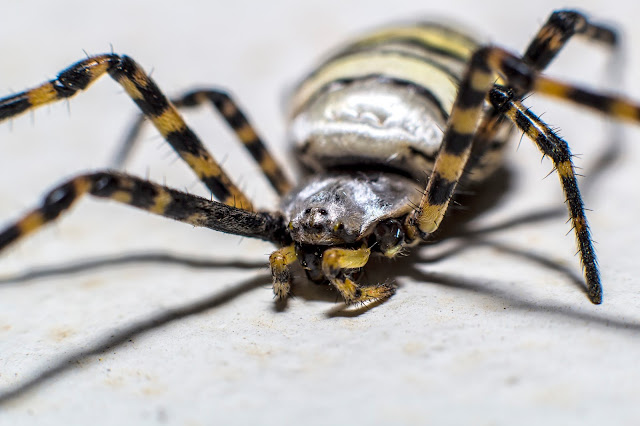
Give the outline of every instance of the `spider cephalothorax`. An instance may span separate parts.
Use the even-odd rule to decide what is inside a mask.
[[[413,180],[382,172],[335,172],[313,176],[301,186],[291,191],[282,201],[282,210],[289,221],[287,227],[291,238],[295,244],[296,256],[312,281],[331,281],[333,277],[325,275],[324,270],[331,269],[324,260],[324,253],[327,249],[334,248],[349,250],[362,256],[371,252],[393,257],[408,244],[403,227],[403,219],[411,210],[411,206],[420,201],[419,185]],[[346,269],[358,270],[361,266],[354,266]]]
[[[365,241],[372,233],[377,224],[386,219],[402,217],[411,211],[411,205],[417,204],[420,198],[419,185],[414,181],[394,175],[377,172],[343,172],[317,175],[306,181],[304,185],[295,189],[283,199],[282,209],[289,221],[290,235],[294,241],[305,244],[327,245],[351,244],[359,241]]]

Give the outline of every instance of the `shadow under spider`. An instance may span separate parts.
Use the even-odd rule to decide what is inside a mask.
[[[508,303],[509,309],[517,309],[529,313],[551,314],[556,316],[578,320],[622,331],[627,331],[635,337],[640,330],[640,320],[624,320],[620,318],[601,314],[593,311],[578,311],[571,306],[545,301],[544,305],[527,301],[518,296],[518,292],[511,292],[500,289],[491,288],[478,284],[475,280],[453,275],[436,272],[425,272],[417,269],[413,263],[404,275],[417,281],[459,289],[488,295],[495,299],[499,299]]]
[[[59,265],[46,266],[34,268],[19,274],[0,278],[0,285],[10,285],[33,281],[38,279],[84,272],[101,268],[132,264],[156,263],[164,265],[175,265],[188,267],[193,269],[206,268],[258,268],[265,267],[265,262],[259,261],[220,261],[209,259],[198,259],[193,257],[159,252],[149,252],[145,253],[131,253],[109,257],[104,257],[80,260]]]
[[[261,274],[224,291],[216,293],[199,301],[182,306],[167,309],[162,312],[151,315],[147,318],[135,321],[125,328],[107,333],[107,337],[103,337],[96,340],[89,349],[77,351],[69,355],[60,357],[44,369],[22,383],[7,390],[0,391],[0,404],[6,403],[64,372],[72,368],[79,363],[93,356],[102,354],[129,341],[133,338],[152,330],[166,325],[172,322],[191,316],[197,315],[220,306],[244,294],[261,287],[268,281],[270,276],[266,274]]]

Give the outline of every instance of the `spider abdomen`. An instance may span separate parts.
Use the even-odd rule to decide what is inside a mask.
[[[444,124],[444,118],[428,99],[409,86],[401,86],[375,78],[349,83],[321,94],[293,119],[291,126],[291,135],[300,152],[300,159],[308,167],[316,171],[330,168],[359,166],[372,167],[383,167],[388,170],[394,170],[418,179],[422,182],[431,170],[442,139]]]
[[[424,184],[433,167],[462,74],[470,55],[479,45],[474,39],[462,33],[438,24],[424,23],[390,28],[368,35],[348,45],[324,62],[297,87],[291,98],[290,120],[290,134],[303,164],[314,171],[339,168],[375,168],[394,171],[411,177]],[[451,43],[442,45],[442,38],[448,38]],[[448,48],[456,52],[442,51]]]

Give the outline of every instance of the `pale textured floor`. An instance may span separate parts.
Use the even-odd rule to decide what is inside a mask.
[[[58,224],[20,244],[0,260],[0,424],[337,424],[634,424],[638,416],[640,333],[639,191],[640,131],[628,126],[620,157],[600,174],[595,174],[597,158],[606,150],[605,125],[598,117],[534,97],[527,102],[570,141],[584,175],[585,195],[602,270],[606,298],[601,306],[591,306],[584,293],[572,236],[562,214],[432,246],[394,264],[380,264],[374,275],[397,278],[400,290],[390,301],[359,315],[341,311],[334,292],[302,283],[284,311],[274,309],[267,266],[270,245],[192,228],[112,204],[86,200]],[[118,1],[92,5],[74,2],[7,2],[0,19],[0,96],[34,85],[88,53],[111,50],[129,54],[146,67],[170,95],[195,85],[216,84],[232,89],[282,160],[286,154],[282,104],[286,89],[325,52],[352,33],[396,19],[413,19],[433,13],[466,22],[511,48],[521,50],[555,5],[551,1],[511,3],[463,1],[450,5],[414,1],[368,1],[365,8],[332,0],[299,3],[275,0],[252,4],[169,2],[154,9]],[[106,78],[85,95],[0,126],[0,220],[4,223],[35,204],[45,189],[74,173],[105,167],[135,109],[117,85]],[[508,153],[514,171],[508,192],[472,225],[483,230],[564,207],[556,177],[543,178],[552,168],[527,141]],[[262,207],[273,207],[276,199],[224,127],[208,110],[188,117],[210,148]],[[207,194],[151,130],[128,170],[194,192]],[[640,7],[628,2],[571,2],[605,20],[619,23],[628,36],[628,93],[640,99],[640,33],[636,21]],[[575,42],[548,73],[598,86],[602,81],[605,58],[599,49]],[[47,275],[20,280],[24,273],[43,269]]]

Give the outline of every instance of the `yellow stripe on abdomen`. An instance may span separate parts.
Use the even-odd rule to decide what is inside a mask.
[[[374,75],[391,78],[408,82],[429,90],[448,112],[451,108],[457,92],[457,83],[448,72],[422,59],[398,53],[373,51],[354,54],[331,61],[303,82],[296,92],[292,100],[292,114],[296,114],[314,94],[331,82],[347,79],[361,78]]]

